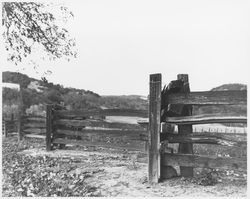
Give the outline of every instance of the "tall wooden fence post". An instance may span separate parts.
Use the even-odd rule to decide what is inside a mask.
[[[24,112],[23,107],[23,101],[22,92],[22,88],[20,84],[19,99],[18,113],[17,120],[17,127],[18,137],[18,141],[21,141],[23,137],[22,126],[22,120],[23,110]]]
[[[149,153],[148,172],[148,178],[150,183],[158,183],[160,176],[160,126],[161,104],[161,89],[162,79],[161,74],[151,74],[150,77],[150,92],[149,113],[149,150],[148,155]]]
[[[7,137],[7,133],[6,124],[5,120],[2,120],[2,128],[4,137]]]
[[[53,128],[52,124],[53,122],[52,107],[54,106],[50,105],[46,105],[46,149],[47,151],[51,151],[52,147],[52,142],[51,144],[52,138],[52,126]]]
[[[178,152],[184,154],[193,154],[193,144],[187,143],[180,143]],[[188,76],[187,74],[178,74],[177,78],[178,80],[182,80],[184,83],[183,88],[181,92],[185,93],[189,93],[190,91]],[[193,175],[193,167],[188,167],[180,166],[180,172],[181,176],[186,177],[192,177]],[[191,134],[192,132],[192,125],[178,125],[178,133],[181,134]],[[182,116],[188,116],[192,115],[192,106],[188,105],[184,105],[182,111]]]

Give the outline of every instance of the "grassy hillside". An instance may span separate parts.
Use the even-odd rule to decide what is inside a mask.
[[[92,91],[81,89],[64,87],[58,84],[54,84],[45,80],[44,81],[32,78],[24,74],[13,72],[7,72],[2,72],[2,78],[3,82],[20,84],[22,88],[22,93],[24,108],[24,110],[31,109],[38,109],[37,106],[41,107],[45,104],[56,104],[60,103],[65,105],[68,109],[79,110],[88,110],[108,108],[119,108],[142,109],[147,109],[148,105],[148,102],[140,96],[135,95],[127,96],[101,96],[96,93]],[[3,111],[6,113],[16,112],[16,105],[18,104],[18,100],[19,92],[16,90],[8,88],[3,88]],[[12,110],[12,105],[15,105],[15,109]],[[39,107],[39,112],[41,109]]]
[[[220,86],[216,87],[212,89],[210,90],[212,91],[219,91],[234,90],[247,90],[247,85],[243,84],[233,83],[234,84],[230,83],[232,84],[224,84]]]

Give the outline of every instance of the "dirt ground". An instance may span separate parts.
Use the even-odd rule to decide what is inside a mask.
[[[66,185],[68,189],[78,191],[76,186],[80,181],[92,188],[84,193],[81,193],[77,196],[134,197],[163,197],[161,196],[177,197],[247,197],[247,177],[246,172],[226,171],[218,171],[217,182],[211,186],[207,186],[197,183],[201,170],[197,170],[194,178],[185,178],[177,177],[151,186],[147,181],[147,162],[145,154],[125,151],[117,151],[98,148],[95,149],[91,148],[76,148],[68,147],[65,149],[57,149],[50,152],[46,152],[44,144],[38,139],[30,139],[17,148],[15,156],[23,158],[22,161],[29,159],[31,160],[37,158],[38,161],[47,160],[56,160],[53,165],[45,168],[36,166],[32,167],[32,161],[29,168],[26,172],[30,172],[31,167],[41,176],[44,171],[51,176],[51,180],[62,184],[63,179],[62,175],[66,175],[70,178],[72,176],[71,184]],[[39,188],[39,192],[34,190],[34,182],[31,189],[25,189],[26,193],[24,195],[24,185],[20,186],[11,180],[16,172],[21,172],[18,165],[15,167],[15,171],[10,172],[8,167],[13,167],[13,161],[7,157],[14,153],[4,149],[7,147],[12,147],[13,143],[16,144],[15,138],[7,138],[3,140],[3,177],[2,184],[3,190],[3,196],[48,196],[42,192],[43,188]],[[60,196],[59,192],[53,192],[52,196]],[[58,178],[62,181],[57,182]],[[70,194],[66,196],[75,196]],[[14,164],[21,164],[20,162]]]

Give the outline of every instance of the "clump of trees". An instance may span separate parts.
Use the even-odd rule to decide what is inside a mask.
[[[148,102],[139,96],[101,96],[96,93],[92,91],[82,89],[70,88],[65,88],[59,84],[54,84],[47,81],[43,81],[28,77],[28,76],[20,73],[10,72],[3,72],[3,82],[15,83],[20,84],[22,88],[22,93],[23,109],[25,110],[29,109],[30,111],[36,109],[38,105],[53,104],[59,104],[61,103],[69,109],[74,110],[94,110],[103,108],[136,109],[148,109]],[[9,106],[9,110],[11,110],[11,105],[15,104],[16,106],[19,102],[19,97],[20,93],[16,90],[8,88],[3,88],[3,104]],[[28,88],[28,85],[33,81],[37,81],[39,85],[43,87],[42,92],[38,92],[37,90]]]
[[[76,57],[75,40],[71,38],[69,33],[61,24],[69,19],[73,17],[73,13],[68,10],[67,7],[60,5],[56,9],[60,11],[60,19],[56,18],[55,14],[52,13],[50,7],[55,8],[55,5],[36,2],[17,2],[2,2],[2,18],[3,36],[4,40],[5,48],[8,53],[8,60],[13,62],[17,64],[34,51],[35,47],[40,47],[46,52],[46,56],[51,60],[64,57],[68,59],[72,57]]]

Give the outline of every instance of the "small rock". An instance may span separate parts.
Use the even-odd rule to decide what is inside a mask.
[[[74,185],[69,185],[68,188],[70,189],[72,189],[76,186]]]
[[[17,192],[21,192],[25,191],[21,188],[17,189]]]

